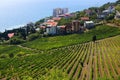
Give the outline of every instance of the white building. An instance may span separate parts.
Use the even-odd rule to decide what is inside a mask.
[[[55,8],[57,9],[53,9],[53,17],[58,17],[60,15],[68,13],[68,8]]]
[[[90,29],[88,28],[93,28],[94,26],[94,22],[92,21],[85,21],[84,23],[84,27]]]
[[[45,23],[44,23],[47,27],[46,28],[46,32],[44,33],[53,35],[57,34],[57,25],[58,23],[53,21],[49,21]]]
[[[115,10],[114,6],[109,6],[108,9],[105,10],[101,13],[105,14],[109,14],[115,12]]]
[[[46,33],[48,34],[55,35],[57,32],[57,30],[56,26],[50,26],[46,27]]]

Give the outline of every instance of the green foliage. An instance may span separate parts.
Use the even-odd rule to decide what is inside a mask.
[[[0,45],[0,59],[4,59],[8,58],[19,57],[23,56],[24,58],[25,55],[32,54],[34,52],[29,50],[28,50],[15,46],[6,46],[8,45],[4,46]]]
[[[114,15],[116,14],[110,14],[104,19],[109,20],[110,20],[114,19]]]
[[[23,75],[22,80],[33,80],[33,78],[29,76],[24,76]]]
[[[44,19],[42,19],[38,21],[35,23],[35,26],[37,26],[44,22]]]
[[[69,80],[68,75],[64,72],[60,71],[62,70],[55,69],[50,70],[47,74],[47,75],[41,77],[40,80]]]
[[[14,56],[13,52],[12,54],[11,52],[9,55],[10,58],[13,58]]]
[[[68,19],[62,18],[58,23],[58,25],[66,25],[68,23],[72,23],[70,22],[74,19],[70,18]]]
[[[77,10],[75,19],[79,20],[80,18],[86,16],[84,11],[78,11]]]
[[[2,54],[1,56],[0,54],[0,58],[3,59],[7,58],[8,56],[6,54]]]
[[[32,34],[28,36],[28,40],[31,41],[32,41],[40,37],[40,34],[36,33],[34,34]]]
[[[107,54],[112,58],[107,59],[109,58],[105,57],[105,59],[102,59],[101,57],[102,62],[106,61],[107,68],[109,68],[109,66],[108,61],[113,59],[116,58],[116,60],[119,60],[119,49],[120,45],[118,44],[120,40],[120,36],[117,36],[115,37],[103,40],[101,40],[95,44],[94,44],[91,42],[83,44],[79,44],[71,46],[64,47],[51,50],[43,51],[43,54],[39,53],[40,54],[35,54],[35,52],[19,48],[16,46],[0,46],[0,54],[7,54],[14,53],[14,57],[15,56],[18,54],[22,54],[24,55],[29,53],[29,52],[33,55],[27,55],[23,57],[16,57],[12,58],[0,59],[0,64],[3,64],[1,65],[0,66],[0,79],[6,78],[7,79],[13,79],[18,78],[21,80],[70,80],[67,76],[68,76],[68,75],[60,70],[57,69],[57,68],[65,70],[65,72],[71,72],[71,70],[75,72],[76,73],[75,64],[76,63],[77,63],[76,65],[81,65],[78,67],[76,66],[78,68],[80,69],[78,73],[77,73],[80,77],[81,72],[84,68],[84,65],[86,61],[83,61],[88,59],[88,63],[94,56],[94,54],[93,50],[97,49],[99,51],[99,50],[103,50],[104,51],[100,51],[101,52],[100,56],[103,56]],[[105,29],[109,30],[109,28],[98,26],[100,27],[96,27],[96,31],[100,30]],[[106,77],[100,78],[97,80],[111,80],[107,75],[107,79]],[[72,73],[69,77],[73,80],[74,73]],[[109,49],[112,49],[113,51],[110,53]],[[91,30],[93,33],[90,34],[94,34],[94,31],[95,30]],[[102,35],[97,32],[96,32],[97,35]],[[111,73],[111,77],[116,75],[112,74]],[[96,67],[100,67],[102,65],[98,66],[96,64]],[[91,69],[94,64],[91,64]],[[93,52],[92,55],[90,55],[91,54],[91,50]],[[96,57],[96,60],[98,60],[98,57]],[[90,58],[89,59],[89,55],[92,57]],[[74,69],[71,68],[73,68],[72,66],[74,65]],[[104,67],[105,64],[102,63]],[[110,42],[111,43],[113,44],[111,46]],[[81,62],[82,60],[82,64],[80,64]],[[94,77],[94,73],[90,73],[93,74]],[[111,71],[110,68],[109,71]],[[93,78],[92,75],[91,78]],[[95,60],[94,58],[93,61]],[[112,62],[111,65],[113,62],[112,60]],[[117,63],[116,61],[115,64]],[[113,30],[115,30],[114,28]],[[72,36],[71,38],[73,38]],[[115,49],[115,51],[113,50]],[[118,50],[118,54],[117,52]],[[119,65],[118,63],[117,65]],[[77,78],[75,79],[77,80]],[[110,48],[109,46],[110,45]],[[114,69],[114,66],[113,67]],[[105,73],[105,70],[104,71]]]
[[[10,44],[14,44],[14,45],[23,43],[25,41],[17,37],[14,37],[10,39],[9,42]]]
[[[22,51],[18,53],[17,56],[20,57],[24,56],[25,54],[25,52],[22,52]]]
[[[120,76],[118,76],[118,80],[120,80]]]
[[[120,4],[120,0],[117,0],[116,3],[116,4]]]
[[[96,80],[114,80],[106,77],[105,77],[103,78],[99,78]]]
[[[115,7],[116,9],[116,10],[120,11],[120,4],[119,4]]]
[[[108,21],[108,22],[116,25],[116,26],[120,26],[120,20],[113,19],[113,20]]]

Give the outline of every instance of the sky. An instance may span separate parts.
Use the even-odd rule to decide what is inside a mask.
[[[114,2],[117,0],[0,0],[0,31],[2,31],[2,32],[6,29],[8,30],[19,26],[24,25],[30,22],[34,22],[42,18],[46,17],[51,16],[53,12],[51,11],[55,8],[69,8],[69,11],[72,12],[78,11],[91,7],[95,6],[98,7],[108,2]]]

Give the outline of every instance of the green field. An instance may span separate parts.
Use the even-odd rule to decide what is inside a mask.
[[[52,50],[46,52],[46,54],[39,54],[26,56],[20,57],[8,58],[4,59],[0,59],[0,79],[4,79],[19,80],[17,79],[23,80],[27,80],[23,78],[25,78],[33,80],[41,80],[41,77],[47,73],[48,73],[48,71],[52,69],[57,69],[66,72],[66,73],[70,79],[75,80],[73,79],[80,80],[85,80],[83,79],[90,80],[119,80],[120,72],[120,43],[120,36],[115,36],[117,37],[113,37],[97,41],[96,43],[91,42],[64,47]],[[53,73],[52,76],[57,74]],[[48,79],[43,79],[43,80],[47,80]],[[58,76],[60,77],[59,74]],[[25,51],[24,49],[23,51]],[[47,78],[47,76],[45,77]],[[59,78],[57,79],[59,80]]]
[[[28,50],[21,48],[17,46],[4,45],[0,45],[0,59],[4,59],[12,57],[10,58],[19,57],[21,56],[22,58],[22,56],[33,55],[33,53],[38,53],[36,51]]]
[[[104,25],[100,25],[102,26],[97,26],[97,27],[91,30],[90,31],[83,34],[74,34],[63,36],[59,36],[44,38],[39,39],[29,42],[28,42],[22,45],[24,46],[35,49],[44,50],[52,49],[60,47],[67,46],[75,44],[87,42],[92,40],[92,36],[95,35],[97,35],[97,38],[100,39],[101,39],[113,36],[120,34],[120,29],[118,28],[108,26]]]

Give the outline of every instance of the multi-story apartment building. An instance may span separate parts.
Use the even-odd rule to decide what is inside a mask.
[[[57,9],[53,9],[53,17],[58,17],[58,16],[63,14],[68,13],[68,8],[55,8]]]

